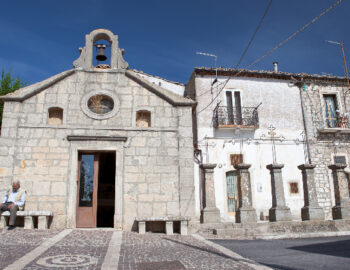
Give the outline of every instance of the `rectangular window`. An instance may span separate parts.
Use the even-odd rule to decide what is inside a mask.
[[[324,104],[325,120],[325,124],[327,128],[334,128],[339,127],[338,121],[339,117],[339,112],[336,95],[334,94],[326,94],[328,95],[323,95]]]

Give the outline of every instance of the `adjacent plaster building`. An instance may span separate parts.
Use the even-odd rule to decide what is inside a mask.
[[[128,230],[135,228],[135,217],[166,216],[185,216],[191,218],[191,223],[197,223],[200,217],[195,214],[195,191],[193,165],[192,109],[195,102],[174,92],[183,90],[183,85],[169,83],[168,90],[151,80],[150,76],[129,70],[128,64],[123,58],[123,51],[119,48],[118,37],[108,30],[98,29],[86,35],[86,46],[80,49],[81,55],[74,63],[74,69],[68,70],[41,82],[18,90],[1,98],[5,105],[0,142],[0,191],[1,195],[13,180],[20,180],[23,187],[28,191],[26,210],[53,210],[52,228],[96,227],[111,227]],[[99,49],[98,57],[104,58],[103,50],[110,48],[109,64],[94,64],[95,46]]]
[[[268,220],[269,212],[272,202],[270,173],[266,166],[272,163],[284,164],[282,171],[284,193],[287,205],[291,210],[293,219],[300,219],[300,209],[303,205],[303,191],[301,175],[296,166],[305,163],[305,151],[303,142],[303,125],[299,89],[289,80],[285,80],[281,75],[270,72],[247,71],[219,69],[195,68],[186,88],[185,94],[198,102],[194,116],[195,132],[194,140],[202,163],[212,163],[217,164],[214,170],[216,204],[220,212],[222,221],[236,222],[236,213],[239,207],[238,181],[238,172],[233,166],[240,163],[251,164],[250,171],[250,176],[252,196],[252,203],[256,211],[257,220]],[[204,188],[202,172],[197,166],[196,180],[200,185],[200,191]],[[203,190],[198,198],[197,211],[203,210]]]
[[[332,219],[332,207],[339,204],[335,198],[339,196],[334,188],[332,169],[327,166],[336,163],[348,164],[349,148],[349,131],[347,122],[348,100],[346,82],[344,78],[302,74],[296,74],[274,71],[256,71],[225,69],[195,68],[185,90],[185,96],[190,97],[198,103],[193,115],[194,131],[194,142],[198,164],[215,164],[213,168],[216,206],[219,211],[221,222],[240,222],[239,208],[243,205],[244,191],[240,186],[239,176],[242,170],[249,170],[251,176],[246,179],[250,183],[249,194],[245,196],[251,213],[255,213],[257,221],[276,220],[274,210],[280,199],[281,209],[288,214],[280,220],[293,220],[310,219],[301,214],[301,208],[309,209],[309,201],[313,201],[312,211],[317,212],[311,219]],[[205,213],[206,201],[205,167],[195,164],[195,177],[198,188],[196,211]],[[303,168],[298,165],[312,163],[315,167],[315,180],[311,179],[303,181]],[[339,188],[344,198],[348,198],[348,184],[343,181],[344,185]],[[281,185],[276,185],[276,175],[268,164],[280,164],[275,167]],[[240,168],[237,164],[249,164]],[[316,188],[308,187],[304,190],[305,184]]]

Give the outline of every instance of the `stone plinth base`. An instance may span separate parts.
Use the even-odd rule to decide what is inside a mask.
[[[273,222],[278,221],[291,221],[292,219],[290,208],[286,207],[276,207],[278,208],[273,208],[269,209],[269,221]]]
[[[334,206],[332,209],[332,213],[333,219],[350,219],[350,207],[348,207]]]
[[[257,218],[255,209],[251,208],[252,209],[238,209],[236,213],[236,222],[239,223],[257,222]]]
[[[220,212],[218,208],[214,207],[210,208],[204,208],[202,211],[202,215],[203,223],[220,223],[221,221],[220,216]]]
[[[319,207],[304,207],[302,208],[301,209],[301,217],[303,221],[306,220],[324,220],[325,218],[323,208]]]

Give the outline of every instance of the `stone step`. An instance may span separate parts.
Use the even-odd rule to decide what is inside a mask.
[[[331,232],[350,231],[350,220],[328,220],[324,221],[299,221],[277,222],[268,222],[248,223],[244,224],[236,223],[207,224],[201,224],[199,232],[208,236],[213,235],[220,237],[242,238],[240,237],[252,238],[262,236],[277,235],[300,234],[320,232]]]

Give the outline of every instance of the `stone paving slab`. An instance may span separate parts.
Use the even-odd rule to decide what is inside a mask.
[[[7,231],[6,229],[0,230],[0,269],[3,269],[17,260],[40,245],[48,239],[51,238],[60,232],[59,230],[26,230],[18,228],[11,231]]]
[[[179,270],[183,269],[198,270],[227,270],[232,269],[249,270],[254,269],[243,264],[237,259],[225,255],[216,249],[191,236],[186,236],[176,235],[170,236],[162,234],[151,234],[141,235],[131,232],[123,232],[123,241],[120,253],[118,270],[146,270],[150,269],[161,270]]]
[[[76,270],[81,269],[100,269],[104,260],[113,231],[99,230],[75,230],[51,247],[41,255],[23,268],[27,270],[62,269]]]

